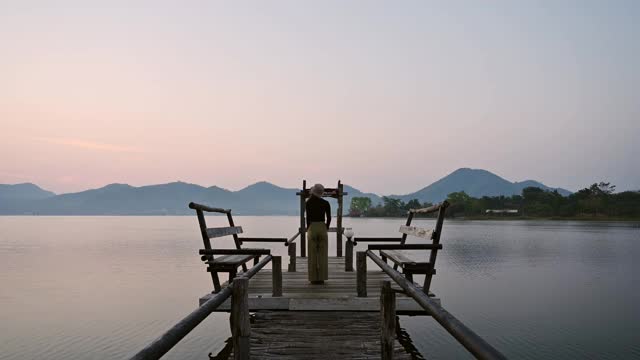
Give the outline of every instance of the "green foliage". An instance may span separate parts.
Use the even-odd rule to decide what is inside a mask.
[[[371,199],[367,197],[352,197],[349,212],[349,216],[360,216],[366,213],[370,208],[372,204]]]
[[[451,204],[447,211],[447,217],[485,217],[487,209],[498,210],[507,209],[518,210],[516,216],[525,217],[563,218],[582,218],[586,219],[601,218],[617,218],[640,219],[640,191],[630,191],[615,193],[615,186],[607,182],[599,182],[568,196],[563,196],[556,191],[546,191],[536,187],[528,187],[522,190],[522,195],[474,198],[463,192],[455,192],[448,195],[447,201]],[[421,204],[418,200],[414,199],[406,203],[394,198],[383,197],[383,203],[373,207],[369,207],[360,213],[365,216],[378,217],[404,217],[409,209],[432,206],[430,203]]]
[[[372,217],[402,217],[406,216],[409,209],[416,209],[431,206],[431,203],[427,203],[421,204],[417,199],[413,199],[406,203],[399,199],[386,196],[382,198],[383,202],[377,206],[371,207],[366,211],[362,213],[363,216]]]

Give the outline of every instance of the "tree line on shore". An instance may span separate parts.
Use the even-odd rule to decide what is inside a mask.
[[[463,191],[449,194],[446,200],[451,204],[447,211],[447,217],[459,217],[476,218],[502,216],[540,218],[575,218],[596,219],[603,218],[640,219],[640,191],[615,192],[615,185],[601,181],[568,196],[563,196],[556,191],[548,191],[535,187],[528,187],[523,190],[521,195],[505,196],[484,196],[480,198],[471,197]],[[406,216],[408,210],[431,206],[431,203],[422,203],[415,199],[405,202],[399,199],[384,196],[380,204],[374,206],[368,197],[352,197],[349,212],[349,216],[378,217],[401,217]],[[512,210],[512,213],[503,213],[502,210]]]

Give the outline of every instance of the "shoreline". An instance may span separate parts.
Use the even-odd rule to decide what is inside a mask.
[[[640,222],[640,218],[612,217],[543,217],[509,216],[468,216],[466,217],[447,217],[448,220],[486,221],[563,221],[608,222]],[[180,217],[193,216],[193,214],[0,214],[0,217],[167,217]],[[294,214],[235,214],[235,216],[274,217],[272,216],[296,217],[300,215]],[[357,217],[352,217],[345,215],[344,218],[353,219],[407,219],[403,216]],[[428,219],[436,219],[429,217],[416,217],[415,220]]]

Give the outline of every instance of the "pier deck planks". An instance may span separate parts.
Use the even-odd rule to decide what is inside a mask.
[[[378,270],[376,266],[369,266],[374,269],[367,272],[367,297],[357,297],[356,282],[356,272],[344,272],[344,258],[329,257],[329,280],[322,285],[312,285],[308,282],[307,273],[307,258],[297,257],[296,262],[296,272],[282,272],[282,297],[272,297],[272,275],[270,269],[264,269],[257,273],[249,282],[249,311],[268,310],[314,311],[335,311],[378,312],[380,308],[380,290],[382,281],[391,279],[382,270]],[[398,292],[396,299],[396,310],[398,314],[426,315],[424,311],[413,299]],[[215,311],[226,312],[230,311],[230,301],[228,300]],[[209,294],[200,299],[201,304],[213,295]],[[392,281],[392,287],[397,290],[401,289]]]
[[[255,313],[255,317],[251,327],[250,354],[251,359],[380,359],[381,344],[380,339],[380,314],[376,312],[322,312],[260,311]],[[394,359],[412,359],[411,354],[396,340],[394,344]]]

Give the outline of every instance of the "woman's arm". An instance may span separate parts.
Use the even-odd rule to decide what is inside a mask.
[[[331,209],[330,204],[328,201],[326,207],[325,211],[326,221],[326,226],[328,230],[330,228],[331,220]]]

